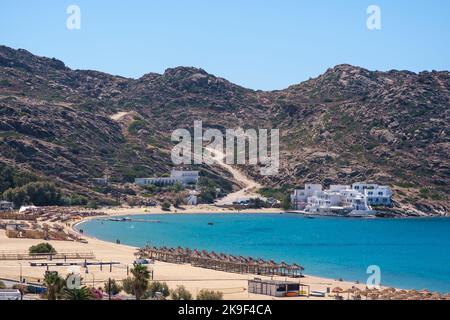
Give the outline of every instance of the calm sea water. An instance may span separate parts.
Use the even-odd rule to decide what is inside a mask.
[[[309,219],[299,215],[291,214],[192,214],[188,215],[151,215],[133,216],[133,219],[160,220],[160,223],[140,222],[115,222],[104,220],[92,220],[76,226],[87,234],[103,240],[112,241],[119,239],[124,244],[139,246],[149,244],[158,246],[163,245],[173,247],[180,246],[269,259],[291,263],[296,262],[305,267],[305,273],[324,277],[365,282],[368,276],[366,272],[368,265],[378,265],[381,269],[382,284],[410,289],[419,289],[426,288],[443,292],[450,292],[450,219],[443,218],[409,219],[357,219],[324,217]]]

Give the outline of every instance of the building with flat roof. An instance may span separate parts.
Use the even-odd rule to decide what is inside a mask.
[[[108,178],[104,177],[106,178],[92,178],[91,180],[93,185],[104,186],[108,185]]]
[[[348,185],[331,185],[329,189],[325,190],[318,184],[305,184],[305,188],[295,190],[291,196],[291,201],[295,209],[303,210],[307,213],[316,214],[324,214],[328,213],[335,214],[348,214],[361,215],[375,213],[371,206],[390,206],[392,203],[392,192],[390,187],[386,186],[380,186],[376,184],[360,183],[354,183],[352,186]]]
[[[295,297],[300,295],[300,293],[305,294],[309,294],[309,286],[300,284],[299,282],[286,281],[278,280],[265,280],[258,278],[252,280],[248,280],[248,292],[255,294],[266,295],[276,297]],[[303,290],[304,287],[308,287],[308,292]]]

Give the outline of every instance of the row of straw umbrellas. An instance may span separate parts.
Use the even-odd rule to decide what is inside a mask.
[[[178,263],[189,263],[195,266],[211,269],[224,271],[228,272],[245,273],[264,275],[275,275],[295,277],[301,277],[304,268],[297,264],[288,264],[284,262],[277,263],[273,260],[257,259],[250,257],[237,256],[223,253],[209,252],[205,250],[200,251],[195,249],[183,248],[153,247],[147,246],[138,250],[136,256],[145,257],[165,262]]]
[[[365,300],[450,300],[450,294],[444,294],[437,292],[432,292],[426,289],[420,290],[421,291],[413,290],[403,290],[392,288],[370,288],[360,289],[356,287],[353,287],[347,290],[344,290],[339,287],[335,287],[332,291],[337,299],[339,298],[343,299],[346,295],[348,299],[360,300],[364,297]]]

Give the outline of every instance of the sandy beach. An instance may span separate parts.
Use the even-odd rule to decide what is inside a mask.
[[[195,295],[202,289],[209,289],[223,292],[225,299],[273,299],[272,297],[247,293],[247,279],[253,279],[255,275],[238,274],[199,268],[186,264],[171,264],[157,261],[149,267],[154,271],[154,280],[167,282],[171,289],[175,289],[177,285],[183,285]],[[102,271],[98,266],[88,267],[87,271],[81,269],[82,276],[87,285],[94,285],[98,287],[103,287],[104,282],[109,278],[120,280],[127,277],[127,268],[131,268],[135,257],[136,248],[124,245],[107,242],[82,235],[89,242],[85,243],[68,241],[47,241],[55,247],[58,252],[93,252],[95,256],[95,261],[110,262],[117,262],[121,264],[113,266],[111,273],[108,266],[104,266]],[[43,278],[46,267],[30,267],[30,261],[0,261],[0,278],[18,280],[21,276],[31,282],[35,282]],[[324,291],[328,288],[332,289],[338,286],[345,290],[355,286],[361,289],[365,288],[365,284],[357,284],[353,282],[340,281],[307,275],[300,280],[302,284],[309,285],[311,290]],[[43,242],[43,240],[33,239],[13,239],[6,237],[5,230],[0,230],[0,251],[11,251],[26,252],[30,246]],[[175,214],[175,209],[170,212],[164,212],[158,207],[150,208],[120,208],[100,210],[109,215],[160,214]],[[176,214],[201,213],[234,212],[233,211],[212,206],[204,205],[176,211]],[[50,270],[58,271],[60,274],[64,275],[74,270],[63,266],[51,266]],[[249,210],[248,213],[280,212],[274,209]],[[299,297],[297,298],[282,298],[285,299],[318,299],[311,297]],[[276,278],[275,279],[298,281],[298,279]],[[66,227],[72,228],[75,222]],[[325,297],[329,299],[333,297]],[[266,277],[256,276],[262,278]]]

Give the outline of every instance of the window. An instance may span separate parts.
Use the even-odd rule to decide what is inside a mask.
[[[298,291],[299,289],[299,285],[297,284],[288,284],[287,286],[287,290],[290,291]]]
[[[281,292],[286,291],[286,286],[284,285],[278,285],[277,288],[277,292]]]
[[[381,191],[377,193],[379,194],[377,195],[382,196],[383,194],[383,192]]]

